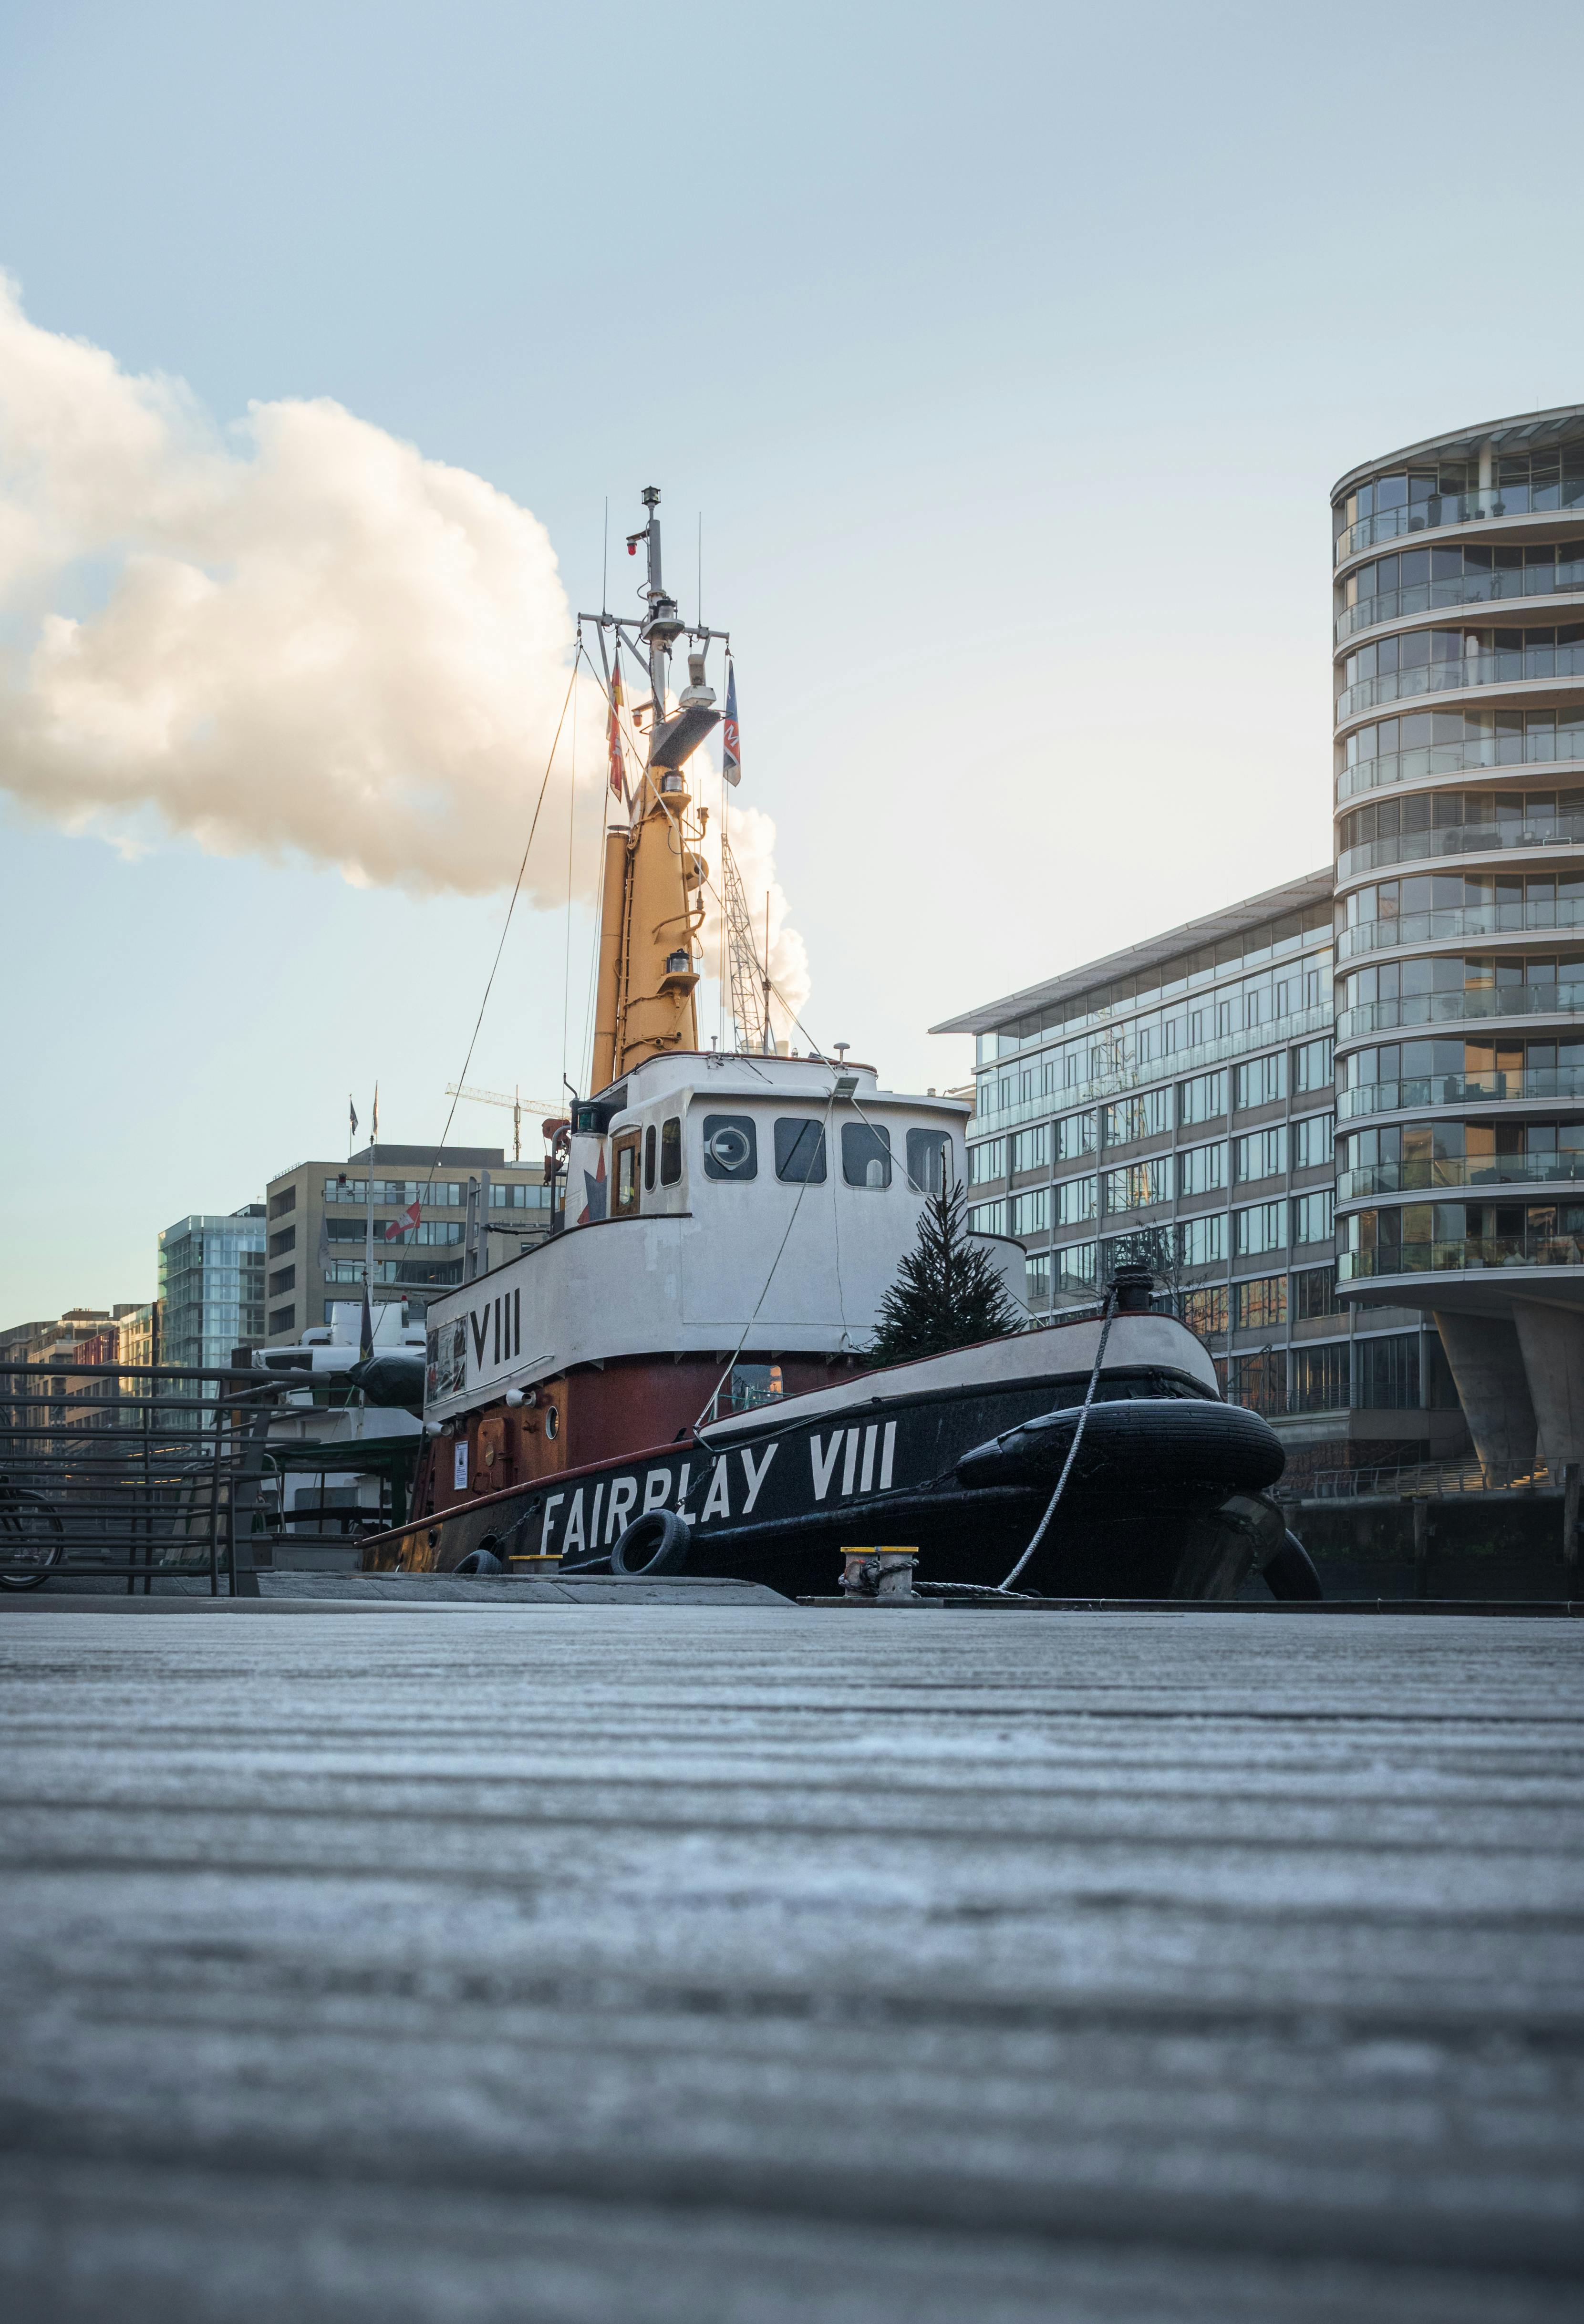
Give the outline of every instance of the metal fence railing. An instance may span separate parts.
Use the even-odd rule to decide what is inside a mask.
[[[257,1595],[257,1566],[272,1562],[273,1543],[284,1535],[300,1552],[317,1534],[342,1545],[350,1536],[400,1521],[405,1513],[405,1480],[401,1460],[301,1443],[272,1447],[270,1425],[285,1399],[304,1384],[294,1375],[238,1369],[47,1362],[0,1365],[0,1589],[30,1589],[55,1576],[83,1575],[148,1591],[157,1577],[196,1579],[211,1591]],[[297,1493],[287,1507],[284,1471],[339,1471],[372,1468],[380,1477],[378,1508],[348,1507],[340,1492]]]
[[[1459,1498],[1494,1493],[1555,1491],[1561,1489],[1544,1463],[1534,1463],[1521,1471],[1480,1467],[1478,1462],[1463,1462],[1446,1463],[1431,1462],[1322,1470],[1295,1480],[1292,1487],[1281,1489],[1307,1502],[1344,1501],[1368,1499],[1401,1499]]]

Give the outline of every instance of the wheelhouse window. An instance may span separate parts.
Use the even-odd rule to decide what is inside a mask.
[[[889,1130],[862,1122],[842,1125],[843,1176],[848,1185],[879,1189],[890,1186],[891,1178],[891,1154]]]
[[[705,1115],[703,1123],[704,1165],[706,1177],[719,1181],[740,1182],[752,1180],[757,1176],[757,1149],[756,1125],[752,1116]]]
[[[826,1176],[824,1126],[818,1118],[778,1118],[774,1124],[775,1167],[778,1179],[790,1183],[824,1183]]]
[[[634,1130],[621,1137],[614,1143],[613,1156],[614,1197],[614,1214],[619,1217],[636,1215],[639,1209],[639,1167],[640,1148],[638,1132]]]
[[[646,1191],[653,1191],[656,1185],[657,1147],[657,1130],[655,1125],[651,1123],[646,1127],[644,1134],[644,1185]]]
[[[683,1158],[681,1117],[676,1116],[663,1120],[660,1130],[659,1182],[663,1187],[679,1184],[682,1176]]]
[[[914,1129],[907,1132],[906,1151],[907,1177],[911,1190],[922,1194],[936,1194],[944,1191],[947,1167],[945,1157],[950,1142],[948,1134],[943,1130]]]

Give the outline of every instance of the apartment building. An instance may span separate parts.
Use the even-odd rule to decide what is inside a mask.
[[[1365,462],[1332,488],[1340,1277],[1365,1330],[1381,1304],[1434,1315],[1482,1461],[1496,1471],[1584,1462],[1584,405],[1494,420]]]
[[[476,1273],[544,1240],[550,1228],[549,1196],[541,1166],[507,1162],[502,1148],[406,1146],[382,1143],[342,1161],[310,1158],[272,1178],[266,1191],[265,1322],[269,1344],[292,1342],[307,1329],[328,1324],[333,1305],[361,1298],[365,1258],[369,1191],[373,1184],[374,1255],[372,1296],[375,1302],[402,1301],[411,1319],[422,1317],[429,1300]],[[416,1224],[405,1222],[415,1202],[420,1212]]]

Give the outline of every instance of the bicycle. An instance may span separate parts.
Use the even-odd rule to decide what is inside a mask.
[[[63,1554],[63,1528],[60,1517],[41,1495],[28,1488],[15,1485],[0,1473],[0,1590],[24,1591],[41,1587]]]

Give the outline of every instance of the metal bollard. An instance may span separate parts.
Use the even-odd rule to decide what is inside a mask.
[[[913,1572],[918,1562],[918,1552],[909,1548],[885,1547],[878,1548],[844,1548],[841,1588],[852,1602],[903,1600],[913,1599]]]

